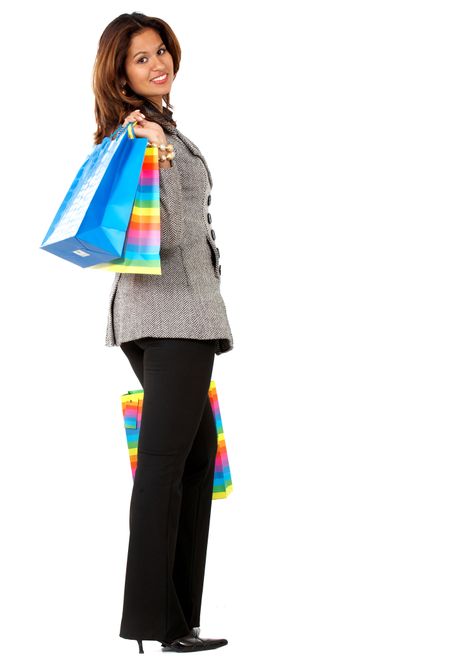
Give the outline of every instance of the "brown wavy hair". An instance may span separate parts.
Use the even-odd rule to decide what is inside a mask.
[[[105,136],[109,136],[122,123],[127,115],[135,109],[141,109],[148,120],[159,123],[165,130],[176,126],[169,93],[163,96],[163,108],[162,112],[148,99],[136,93],[126,84],[126,97],[121,90],[120,81],[126,77],[125,62],[130,43],[133,35],[147,28],[154,28],[158,33],[173,58],[174,75],[178,72],[181,58],[181,48],[177,38],[169,25],[161,19],[147,16],[141,13],[122,14],[109,23],[101,35],[93,70],[92,84],[95,100],[95,114],[97,129],[94,135],[94,144],[100,144]]]

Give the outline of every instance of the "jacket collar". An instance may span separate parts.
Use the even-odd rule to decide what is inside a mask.
[[[178,136],[183,142],[191,151],[195,155],[199,157],[202,161],[206,169],[211,189],[213,184],[212,176],[208,166],[204,157],[198,147],[183,134],[179,131],[177,127],[172,126],[169,128],[163,127],[164,131],[169,134],[172,133]],[[144,110],[146,110],[150,107],[144,103],[143,106]],[[172,117],[172,113],[169,113],[170,117]]]

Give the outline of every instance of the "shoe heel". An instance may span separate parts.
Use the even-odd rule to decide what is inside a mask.
[[[144,653],[143,647],[142,640],[137,640],[139,647],[139,653]]]

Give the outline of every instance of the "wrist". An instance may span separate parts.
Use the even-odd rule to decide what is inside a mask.
[[[147,145],[159,148],[158,149],[158,159],[159,167],[164,169],[172,167],[172,161],[175,155],[174,149],[173,145],[169,143],[165,134],[164,135],[164,142],[160,143],[154,142],[147,133],[144,138],[147,138]]]
[[[158,160],[160,168],[171,168],[172,164],[175,154],[174,149],[172,144],[167,143],[159,144],[153,143],[149,140],[149,145],[152,145],[158,148]]]

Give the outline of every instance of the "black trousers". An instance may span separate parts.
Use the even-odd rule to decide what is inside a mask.
[[[120,344],[144,390],[141,426],[139,436],[137,465],[130,503],[129,526],[130,531],[120,636],[124,638],[169,641],[187,634],[194,627],[199,626],[211,509],[217,440],[216,424],[208,395],[215,354],[215,340],[147,337]]]

